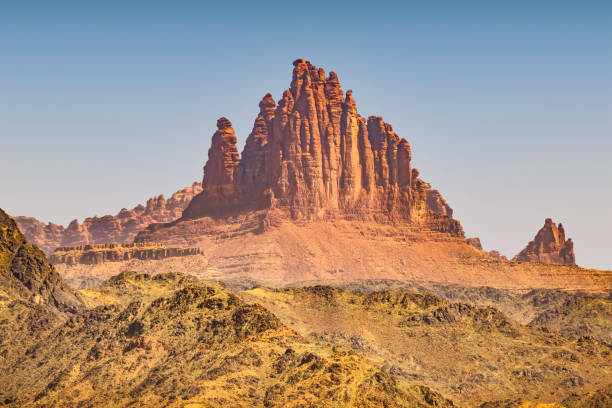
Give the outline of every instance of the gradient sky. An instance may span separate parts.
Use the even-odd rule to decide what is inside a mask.
[[[562,222],[575,242],[577,261],[582,266],[612,269],[612,1],[549,1],[279,2],[218,2],[214,5],[192,1],[14,1],[0,1],[0,206],[12,215],[26,215],[57,223],[116,212],[123,207],[130,208],[159,193],[169,194],[200,179],[217,117],[226,116],[234,123],[241,149],[258,111],[258,102],[268,90],[277,99],[290,84],[293,59],[301,57],[338,74],[343,90],[351,89],[361,115],[381,115],[412,145],[413,161],[423,177],[443,193],[469,236],[479,236],[486,250],[494,249],[513,257],[532,238],[547,216]]]

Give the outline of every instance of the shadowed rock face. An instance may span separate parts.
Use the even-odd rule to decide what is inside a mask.
[[[83,306],[80,300],[73,291],[66,286],[52,265],[48,263],[42,251],[38,248],[28,243],[25,237],[19,230],[14,220],[10,217],[0,208],[0,290],[27,303],[56,309],[60,311],[75,311]]]
[[[575,265],[575,257],[573,249],[573,241],[570,239],[565,240],[565,232],[561,223],[557,226],[550,218],[546,218],[544,226],[538,232],[534,240],[529,242],[525,249],[515,256],[513,260],[524,262],[536,262]]]
[[[336,74],[332,71],[327,78],[323,70],[302,59],[294,61],[294,68],[290,89],[285,90],[277,104],[269,93],[259,103],[260,110],[240,158],[236,148],[236,138],[230,122],[224,118],[219,119],[208,155],[209,159],[204,169],[204,191],[195,197],[183,213],[182,220],[233,215],[241,212],[279,208],[295,219],[318,219],[331,216],[353,219],[370,219],[382,222],[403,221],[460,236],[464,234],[459,222],[452,219],[452,210],[437,190],[419,178],[419,172],[411,166],[411,150],[408,142],[397,135],[390,124],[384,122],[382,118],[373,116],[366,119],[358,114],[351,90],[343,93]]]

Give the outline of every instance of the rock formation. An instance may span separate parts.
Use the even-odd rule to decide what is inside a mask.
[[[259,103],[260,110],[240,158],[236,146],[236,138],[230,122],[225,118],[219,119],[208,155],[208,161],[204,169],[203,191],[195,197],[183,213],[182,221],[206,217],[220,217],[255,210],[280,209],[294,219],[320,219],[332,217],[375,220],[381,222],[406,222],[416,226],[463,236],[461,225],[452,218],[452,210],[437,190],[419,178],[419,172],[411,165],[411,150],[408,142],[397,135],[391,126],[380,117],[371,116],[367,120],[358,114],[351,90],[343,93],[336,74],[332,71],[327,78],[323,70],[302,59],[295,62],[290,89],[285,90],[277,104],[269,93]]]
[[[470,245],[481,251],[483,251],[488,255],[493,258],[500,260],[504,260],[507,261],[507,257],[503,255],[500,254],[497,250],[485,251],[484,250],[482,246],[482,244],[479,237],[471,237],[473,238],[468,238],[467,237],[466,242]]]
[[[75,264],[94,265],[109,262],[127,261],[131,259],[148,260],[158,260],[173,257],[179,257],[197,255],[203,254],[199,248],[185,248],[167,247],[143,244],[100,244],[94,245],[88,244],[88,245],[69,247],[60,247],[56,249],[49,259],[51,263],[56,264],[77,265]]]
[[[19,230],[14,220],[10,217],[0,208],[0,294],[9,295],[26,303],[63,312],[71,312],[77,310],[83,306],[81,301],[75,293],[65,285],[57,271],[47,261],[42,251],[38,248],[28,243],[25,237]]]
[[[472,238],[467,238],[466,241],[468,244],[480,250],[483,250],[483,248],[479,237],[470,237]]]
[[[192,185],[176,192],[167,200],[161,195],[150,198],[145,205],[139,205],[130,210],[124,208],[114,216],[110,215],[86,218],[82,224],[75,219],[66,227],[51,223],[45,224],[32,217],[15,217],[15,220],[26,237],[49,255],[58,246],[70,246],[90,244],[98,244],[118,242],[130,242],[138,232],[151,223],[160,222],[170,222],[180,217],[183,209],[187,206],[193,197],[202,191],[201,183],[197,182]]]
[[[557,226],[550,218],[546,218],[544,226],[537,233],[533,241],[530,241],[526,247],[512,259],[515,261],[526,262],[552,263],[556,264],[575,265],[575,257],[573,249],[573,241],[570,239],[565,240],[565,232],[561,223]]]
[[[6,408],[37,407],[106,406],[119,407],[137,406],[144,407],[341,407],[454,408],[455,404],[430,388],[404,376],[399,376],[344,348],[311,341],[295,332],[261,306],[243,301],[234,292],[217,285],[205,286],[202,282],[177,274],[150,276],[124,273],[83,294],[90,307],[65,322],[55,321],[53,330],[33,330],[30,336],[23,334],[21,319],[9,321],[0,333],[0,352],[5,333],[19,332],[22,344],[8,343],[10,361],[0,354],[0,404]],[[581,357],[581,364],[590,369],[589,361]],[[0,325],[7,320],[3,314]]]

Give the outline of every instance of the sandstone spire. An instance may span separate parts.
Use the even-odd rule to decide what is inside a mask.
[[[236,145],[237,140],[231,123],[227,118],[223,117],[217,120],[218,130],[214,133],[208,155],[208,160],[204,168],[203,191],[195,197],[183,213],[183,218],[197,218],[199,213],[203,213],[219,215],[229,213],[235,210],[237,198],[234,180],[235,170],[239,164],[240,158]]]
[[[560,264],[575,265],[575,256],[573,250],[573,241],[570,239],[565,240],[565,232],[561,223],[557,226],[550,218],[546,218],[544,226],[537,233],[533,241],[529,242],[525,249],[514,257],[513,261],[530,262],[553,263]]]
[[[384,122],[382,117],[371,116],[367,120],[360,115],[351,89],[343,94],[337,75],[332,71],[327,78],[325,72],[303,59],[296,59],[293,64],[294,68],[289,89],[285,90],[277,105],[270,94],[266,94],[259,104],[260,110],[240,158],[236,148],[236,137],[229,121],[223,118],[219,120],[219,129],[214,135],[205,170],[203,190],[184,211],[183,218],[189,219],[210,216],[222,216],[238,212],[276,207],[294,218],[318,218],[332,215],[346,218],[375,219],[382,222],[408,222],[457,235],[464,235],[459,222],[452,219],[452,211],[442,196],[427,183],[420,179],[411,165],[411,152],[409,143],[397,135],[390,124]]]

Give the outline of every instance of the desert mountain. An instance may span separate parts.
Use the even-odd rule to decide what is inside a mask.
[[[452,219],[452,210],[438,192],[420,178],[418,170],[412,167],[410,146],[406,140],[399,137],[381,117],[370,116],[367,120],[358,114],[351,90],[343,93],[337,75],[332,71],[327,78],[323,69],[315,67],[308,61],[297,59],[294,64],[291,86],[276,103],[270,94],[266,94],[259,104],[260,110],[241,156],[237,150],[235,133],[229,119],[219,118],[204,170],[203,191],[195,197],[183,213],[182,220],[236,215],[248,211],[279,209],[292,219],[310,219],[339,218],[375,220],[381,222],[398,221],[459,236],[464,235],[459,222]]]
[[[191,186],[177,191],[167,200],[161,195],[148,199],[145,205],[139,205],[130,210],[124,208],[114,216],[110,215],[91,217],[85,219],[81,225],[76,219],[66,227],[51,223],[45,224],[32,217],[17,216],[15,220],[29,241],[49,254],[55,249],[61,246],[76,246],[90,244],[123,243],[131,242],[137,233],[151,223],[158,222],[170,222],[180,217],[184,208],[188,205],[192,198],[201,191],[201,183],[196,182]]]
[[[557,226],[550,218],[546,218],[544,226],[537,233],[533,241],[530,241],[526,247],[518,254],[514,258],[515,261],[526,262],[536,262],[575,265],[575,257],[573,249],[573,241],[570,239],[565,240],[565,231],[561,223]]]
[[[335,286],[346,290],[363,293],[369,293],[379,291],[400,290],[413,292],[434,294],[452,303],[464,303],[478,306],[493,307],[499,310],[514,321],[523,325],[538,326],[549,328],[569,338],[578,339],[589,336],[612,345],[612,291],[604,291],[594,294],[556,289],[501,289],[484,286],[477,287],[421,281],[367,280],[351,282],[336,282]]]
[[[501,402],[483,402],[484,406],[502,407],[531,406],[522,400],[556,402],[556,407],[604,407],[609,399],[610,345],[591,337],[565,337],[552,330],[518,324],[494,308],[449,302],[428,293],[415,293],[402,289],[382,290],[379,286],[393,282],[368,282],[344,284],[352,290],[322,286],[276,289],[260,287],[239,291],[179,273],[151,275],[124,272],[95,287],[75,292],[67,288],[41,251],[28,243],[10,218],[1,212],[3,279],[0,284],[0,402],[5,406],[178,406],[203,407],[229,406],[292,407],[318,406],[379,407],[453,407],[453,403],[428,387],[436,388],[468,406],[495,398]],[[452,289],[433,282],[450,296],[477,298],[478,288]],[[589,309],[567,321],[568,326],[590,321]],[[503,291],[483,288],[485,298],[503,297]],[[141,262],[155,262],[201,256],[197,254]],[[567,310],[584,310],[557,301]],[[91,265],[97,267],[121,262],[108,261]],[[555,313],[550,307],[546,324]]]
[[[501,288],[554,288],[600,292],[612,289],[612,272],[583,269],[577,266],[507,261],[486,253],[467,243],[464,238],[436,231],[418,229],[410,225],[378,223],[374,221],[334,220],[290,220],[280,210],[260,211],[219,219],[208,217],[192,220],[183,220],[170,224],[153,224],[137,235],[137,242],[163,243],[169,246],[194,246],[202,248],[211,266],[217,269],[223,279],[248,278],[269,286],[280,286],[294,282],[331,280],[343,282],[361,279],[424,280],[459,284],[465,286],[491,286]]]
[[[18,228],[14,221],[0,208],[0,289],[6,297],[19,300],[27,304],[35,305],[45,308],[52,308],[61,311],[74,311],[83,305],[76,295],[63,281],[53,266],[49,264],[41,250],[35,246],[30,244]]]
[[[343,92],[336,73],[328,74],[299,58],[294,63],[291,83],[277,104],[269,93],[261,100],[253,128],[240,155],[231,121],[219,118],[204,169],[203,181],[176,193],[168,200],[158,197],[132,210],[123,210],[115,216],[93,217],[80,224],[74,222],[67,228],[39,223],[21,216],[18,220],[30,238],[49,252],[59,246],[75,246],[96,243],[124,243],[133,238],[136,244],[172,247],[198,247],[206,256],[207,262],[193,262],[192,256],[181,259],[195,266],[188,272],[176,260],[166,262],[162,269],[168,272],[183,271],[207,278],[213,268],[223,280],[248,278],[267,285],[282,285],[293,282],[320,280],[352,281],[358,279],[424,280],[475,286],[487,285],[502,288],[559,288],[600,292],[612,289],[612,273],[575,267],[571,240],[565,241],[563,228],[553,226],[524,251],[527,255],[510,262],[496,251],[484,252],[478,238],[464,239],[460,223],[452,218],[453,212],[440,193],[420,178],[413,164],[410,145],[379,117],[372,116],[367,119],[359,115],[351,91]],[[138,271],[150,272],[147,266],[132,262],[98,268],[67,267],[66,276],[87,286],[89,278],[102,279],[135,266]]]
[[[7,406],[134,406],[201,407],[254,406],[264,407],[341,406],[453,407],[452,403],[424,386],[414,385],[381,370],[353,352],[336,347],[313,344],[286,327],[272,314],[260,306],[246,304],[234,295],[222,289],[194,283],[192,279],[179,276],[161,275],[154,279],[120,275],[102,287],[99,292],[89,291],[83,295],[95,299],[99,306],[73,316],[69,321],[35,340],[19,361],[10,368],[10,375],[5,375],[8,368],[0,366],[0,397]],[[131,297],[129,304],[114,303],[113,292],[119,297]],[[151,292],[156,289],[163,296],[152,299]],[[141,297],[129,289],[143,288]]]
[[[0,404],[11,407],[84,406],[169,406],[216,407],[235,406],[290,407],[315,406],[345,406],[452,407],[453,403],[432,390],[386,373],[353,352],[336,347],[311,343],[285,326],[271,313],[259,305],[246,303],[218,285],[207,286],[192,277],[176,274],[155,276],[120,274],[98,288],[76,294],[66,286],[39,249],[29,244],[12,219],[0,210],[0,317]]]
[[[18,229],[16,223],[0,208],[0,376],[9,380],[10,376],[6,369],[22,359],[25,351],[33,339],[51,330],[85,307],[78,294],[67,286],[53,266],[48,263],[42,251],[28,242]],[[0,405],[5,400],[0,397]]]
[[[521,264],[509,262],[495,253],[485,253],[474,244],[475,240],[465,241],[460,223],[452,218],[452,210],[440,194],[420,178],[417,170],[412,167],[412,155],[408,142],[400,137],[379,117],[364,118],[359,115],[351,91],[343,92],[336,74],[332,72],[328,76],[309,62],[299,59],[294,62],[291,84],[277,104],[269,93],[261,101],[253,129],[240,155],[236,143],[236,136],[229,119],[219,118],[204,168],[203,189],[185,209],[181,218],[171,223],[150,225],[136,236],[135,242],[149,242],[177,246],[198,246],[204,250],[212,266],[227,278],[243,276],[271,285],[291,282],[326,279],[347,280],[376,278],[429,280],[479,286],[485,284],[502,287],[562,287],[591,290],[612,287],[612,273],[598,273],[574,267],[565,269],[536,264]]]

